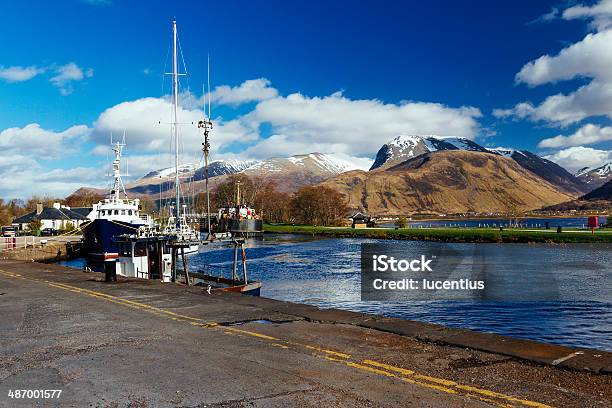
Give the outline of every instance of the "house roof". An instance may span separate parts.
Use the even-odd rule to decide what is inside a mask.
[[[368,219],[369,217],[367,215],[360,212],[357,212],[350,217],[353,219]]]
[[[87,220],[88,218],[82,215],[77,212],[63,208],[59,209],[50,207],[45,207],[40,214],[36,214],[36,211],[26,214],[13,220],[13,223],[18,224],[23,224],[31,222],[33,220],[63,220],[67,221],[78,220]]]
[[[86,217],[89,215],[93,208],[91,207],[73,207],[69,210],[71,211],[80,214],[81,216]]]

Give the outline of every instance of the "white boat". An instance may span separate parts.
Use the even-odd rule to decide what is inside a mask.
[[[122,151],[125,146],[125,138],[120,142],[115,142],[112,146],[115,158],[112,164],[113,172],[111,176],[113,180],[113,185],[107,198],[93,205],[90,217],[94,217],[91,222],[83,226],[84,240],[85,246],[89,255],[105,259],[117,258],[118,254],[118,249],[114,238],[119,235],[133,233],[141,228],[153,228],[154,220],[148,215],[141,212],[139,199],[128,199],[120,173]]]
[[[179,170],[180,166],[179,155],[179,141],[178,128],[179,124],[178,115],[178,96],[179,98],[178,79],[179,75],[185,75],[178,72],[177,37],[177,28],[175,19],[172,24],[173,34],[173,56],[172,83],[172,119],[171,123],[172,129],[173,142],[175,153],[175,168],[174,181],[175,195],[174,214],[170,217],[164,230],[164,234],[175,237],[175,244],[181,245],[185,254],[198,252],[201,239],[199,231],[194,230],[187,222],[185,215],[181,212],[181,208],[185,208],[181,204],[181,200]]]

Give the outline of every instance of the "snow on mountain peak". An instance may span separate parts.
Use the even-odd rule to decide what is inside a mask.
[[[486,150],[490,151],[491,152],[496,153],[505,157],[507,157],[511,158],[513,154],[517,153],[518,154],[522,154],[520,155],[526,156],[524,152],[512,148],[502,147],[498,147],[494,148],[487,148]]]

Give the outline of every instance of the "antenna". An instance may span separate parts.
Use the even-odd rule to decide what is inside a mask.
[[[207,58],[207,76],[208,96],[208,119],[211,120],[211,95],[210,74],[210,56],[208,53]]]

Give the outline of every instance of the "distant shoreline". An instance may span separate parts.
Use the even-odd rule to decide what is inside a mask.
[[[433,221],[462,221],[485,220],[509,220],[511,217],[497,216],[471,216],[469,217],[439,217],[417,218],[405,217],[410,222]],[[608,217],[610,216],[607,214],[589,214],[585,215],[558,215],[560,216],[546,215],[539,216],[537,215],[533,215],[514,217],[511,219],[559,219],[582,218],[588,218],[589,216]],[[391,222],[397,219],[397,217],[388,220]]]
[[[594,236],[588,231],[566,230],[559,234],[554,230],[510,229],[480,228],[405,228],[401,229],[387,228],[373,228],[355,229],[348,227],[321,227],[301,225],[286,225],[264,224],[264,233],[302,234],[306,235],[336,237],[390,239],[424,241],[468,243],[548,243],[552,244],[561,243],[612,243],[612,230],[597,230]]]

